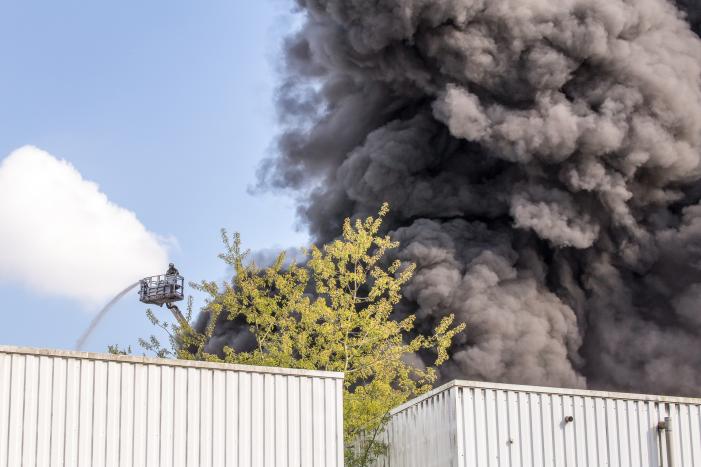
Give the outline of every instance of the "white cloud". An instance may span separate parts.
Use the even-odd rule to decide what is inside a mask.
[[[102,304],[126,286],[145,276],[161,273],[168,264],[166,241],[147,230],[134,213],[111,202],[95,183],[84,179],[71,164],[33,146],[25,146],[14,151],[0,163],[0,281],[22,284],[38,292],[76,299],[91,308]]]

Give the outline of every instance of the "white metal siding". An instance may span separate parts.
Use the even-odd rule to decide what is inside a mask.
[[[0,467],[35,466],[149,466],[258,466],[269,467],[343,466],[342,406],[342,374],[180,361],[0,347]]]
[[[434,467],[451,465],[451,460],[455,457],[456,447],[455,425],[456,423],[454,394],[447,391],[437,394],[393,415],[392,420],[384,434],[382,441],[387,444],[389,449],[388,458],[392,462],[384,461],[377,464],[383,466]]]
[[[461,467],[544,467],[666,467],[666,443],[664,433],[658,432],[657,426],[667,415],[672,417],[676,467],[701,467],[701,400],[693,399],[506,385],[465,382],[453,382],[394,411],[385,438],[391,446],[387,457],[376,465],[396,467],[440,466]],[[567,415],[574,418],[573,422],[565,423]]]

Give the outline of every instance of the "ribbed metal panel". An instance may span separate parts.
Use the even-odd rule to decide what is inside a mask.
[[[389,446],[389,459],[378,464],[384,466],[409,466],[414,467],[449,466],[455,456],[456,448],[455,424],[456,418],[454,394],[449,391],[445,391],[436,394],[432,397],[424,399],[394,414],[382,441]],[[430,433],[429,437],[424,435]]]
[[[666,459],[667,449],[664,431],[658,431],[658,423],[671,416],[676,467],[701,467],[701,400],[697,399],[574,390],[457,381],[446,385],[393,411],[385,437],[390,447],[387,458],[380,460],[377,466],[406,467],[452,466],[457,467],[589,467],[596,466],[619,467],[668,467]]]
[[[43,466],[169,466],[262,466],[343,466],[342,408],[342,374],[308,371],[56,351],[48,351],[0,346],[0,467]]]

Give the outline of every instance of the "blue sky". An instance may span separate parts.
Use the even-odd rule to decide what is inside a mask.
[[[220,1],[82,2],[65,0],[60,2],[6,1],[0,4],[0,158],[25,145],[32,145],[69,162],[85,179],[95,182],[110,201],[133,212],[148,230],[178,241],[169,253],[188,280],[223,279],[227,271],[216,255],[221,251],[219,228],[241,231],[245,245],[253,249],[302,245],[308,236],[295,228],[294,201],[278,194],[249,194],[258,162],[271,151],[275,128],[273,98],[280,41],[292,22],[286,1]],[[59,295],[39,292],[18,281],[4,280],[0,282],[1,309],[0,344],[70,349],[97,309]],[[109,343],[130,344],[153,330],[143,314],[144,308],[132,293],[114,308],[85,347],[87,351],[103,351]],[[168,317],[165,309],[156,309],[158,315]]]

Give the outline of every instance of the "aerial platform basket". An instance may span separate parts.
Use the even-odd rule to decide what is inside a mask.
[[[140,288],[139,293],[140,301],[147,304],[152,304],[161,306],[168,303],[183,300],[184,296],[184,278],[178,274],[166,274],[144,278],[140,282]]]

